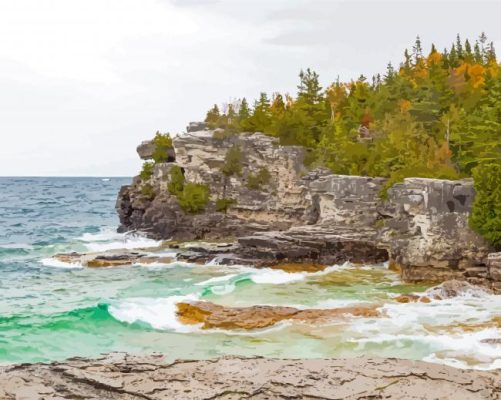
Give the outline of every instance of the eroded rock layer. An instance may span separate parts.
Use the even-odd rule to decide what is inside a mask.
[[[378,358],[290,360],[255,358],[224,358],[213,360],[167,362],[161,355],[137,357],[116,353],[96,359],[75,358],[49,364],[26,364],[14,366],[0,367],[0,399],[97,399],[101,400],[110,399],[130,400],[141,399],[159,400],[196,399],[342,399],[346,400],[365,399],[443,399],[482,400],[499,399],[501,395],[501,373],[497,371],[484,372],[459,369],[417,361]]]

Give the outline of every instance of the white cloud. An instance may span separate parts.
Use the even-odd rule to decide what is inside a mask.
[[[419,32],[427,45],[432,39],[441,47],[451,43],[457,31],[474,38],[484,29],[493,40],[501,39],[501,29],[497,20],[501,7],[499,3],[421,2],[383,2],[280,0],[267,1],[205,0],[0,0],[0,175],[131,175],[139,169],[140,162],[135,153],[135,146],[157,130],[179,132],[191,120],[200,119],[211,104],[239,96],[256,97],[260,90],[294,92],[299,68],[311,67],[319,71],[325,85],[340,75],[343,80],[353,78],[361,74],[370,75],[384,69],[389,60],[398,62],[404,46],[410,46]]]

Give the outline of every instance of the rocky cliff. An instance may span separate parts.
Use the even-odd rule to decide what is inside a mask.
[[[468,219],[474,197],[473,181],[469,180],[450,181],[419,178],[409,178],[389,189],[387,199],[383,200],[380,194],[386,179],[366,177],[334,175],[323,169],[309,170],[303,165],[307,150],[296,146],[280,146],[274,138],[258,133],[240,134],[226,137],[223,132],[210,130],[202,123],[192,123],[187,133],[174,138],[168,162],[156,164],[151,178],[145,180],[135,177],[132,184],[121,189],[117,202],[121,231],[140,230],[154,238],[181,240],[214,239],[236,240],[238,244],[232,251],[254,263],[305,262],[333,263],[349,260],[355,262],[376,262],[389,260],[394,268],[399,268],[407,281],[441,281],[454,278],[465,279],[501,290],[500,278],[495,261],[488,263],[489,246],[468,227]],[[180,167],[186,181],[206,184],[210,190],[210,200],[203,213],[191,214],[182,211],[176,198],[167,190],[173,165]],[[240,172],[227,176],[222,172],[228,152],[237,146],[240,151]],[[236,202],[225,212],[217,211],[216,200],[229,197]],[[150,159],[153,149],[150,143],[144,142],[137,149],[142,159]],[[268,179],[259,185],[250,185],[251,180],[263,170],[267,171]],[[144,185],[152,187],[153,194],[144,195]]]

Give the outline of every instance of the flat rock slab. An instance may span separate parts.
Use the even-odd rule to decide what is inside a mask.
[[[315,323],[324,322],[345,318],[347,315],[358,317],[378,317],[382,314],[376,309],[378,305],[359,307],[347,307],[328,309],[307,309],[301,310],[293,307],[260,305],[247,307],[226,307],[209,302],[198,301],[187,303],[177,303],[177,314],[180,321],[186,324],[200,324],[203,329],[219,328],[222,329],[259,329],[271,326],[281,321],[292,320]]]
[[[501,370],[486,372],[459,369],[417,361],[369,358],[343,359],[291,360],[231,357],[205,361],[178,361],[168,364],[161,355],[138,357],[120,353],[114,353],[95,360],[79,358],[70,359],[63,362],[47,364],[26,364],[14,366],[0,367],[0,399],[143,399],[340,399],[344,400],[367,399],[463,399],[501,399]]]

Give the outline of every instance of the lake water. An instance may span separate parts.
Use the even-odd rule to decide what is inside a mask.
[[[158,242],[141,237],[115,233],[118,222],[114,208],[117,193],[121,185],[129,183],[131,178],[0,178],[0,363],[27,362],[57,360],[72,356],[96,356],[103,352],[124,351],[135,353],[163,352],[170,358],[210,358],[227,354],[298,358],[349,357],[364,355],[421,359],[467,368],[489,369],[501,367],[501,346],[482,342],[483,339],[501,338],[501,296],[464,296],[448,300],[403,304],[394,301],[396,294],[423,291],[426,287],[403,284],[384,264],[355,266],[348,264],[330,267],[320,273],[294,273],[240,266],[197,265],[178,263],[95,269],[57,262],[50,258],[54,253],[75,251],[83,252],[122,248],[156,247]],[[225,305],[242,306],[258,304],[287,305],[303,308],[333,308],[349,305],[378,304],[384,316],[375,318],[347,317],[325,324],[285,323],[260,331],[237,331],[205,330],[181,324],[175,316],[176,302],[188,299],[206,300]]]

